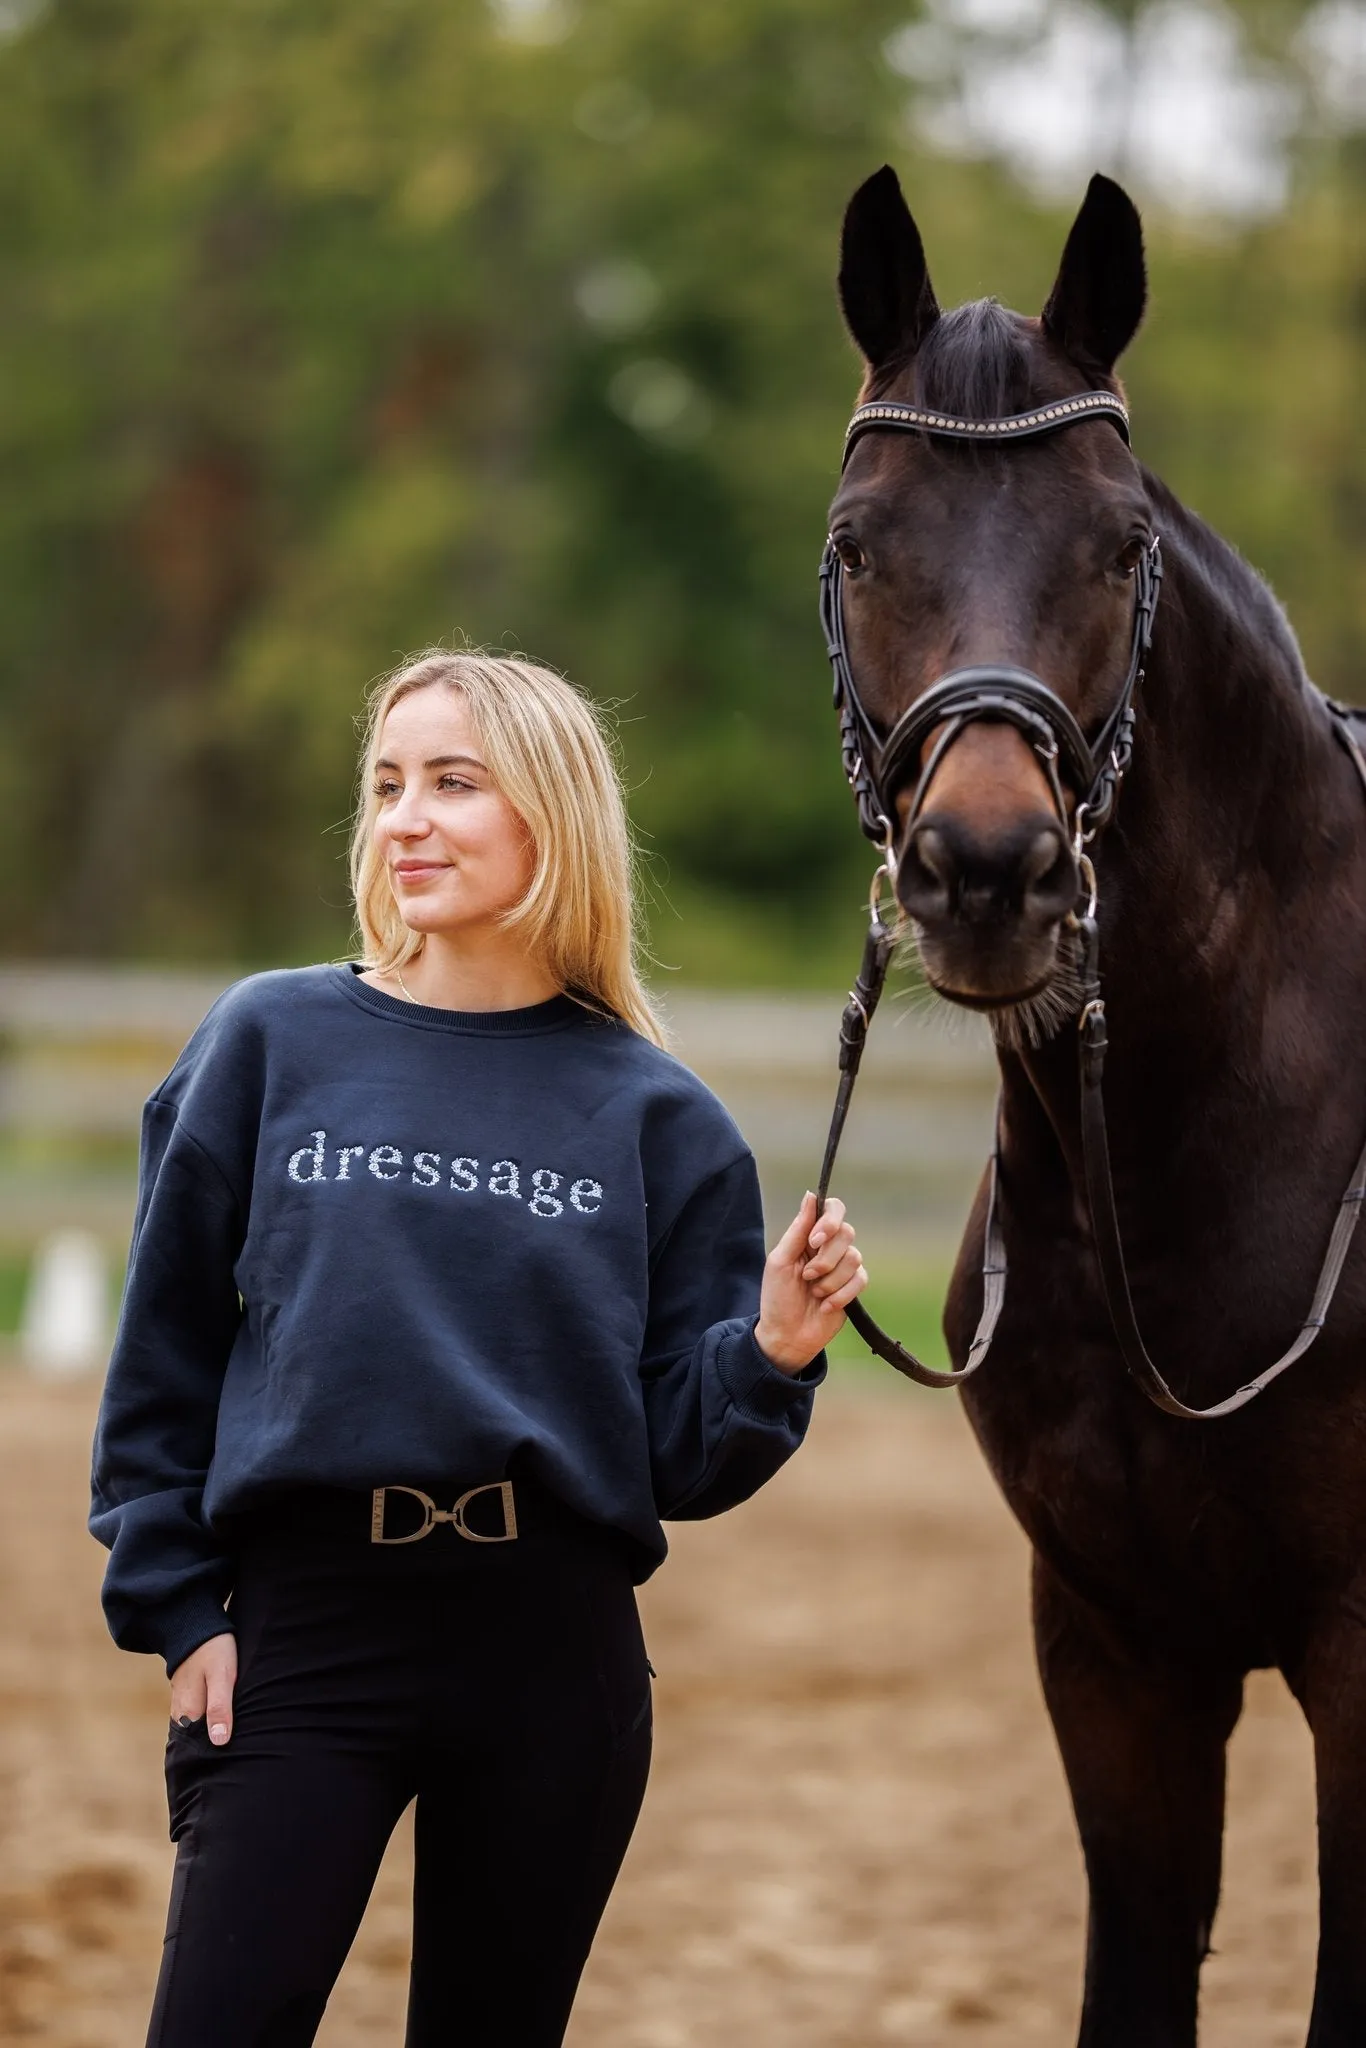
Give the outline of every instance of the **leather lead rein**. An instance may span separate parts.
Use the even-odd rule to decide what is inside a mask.
[[[1102,1086],[1108,1035],[1099,975],[1099,939],[1093,914],[1079,920],[1083,998],[1079,1021],[1080,1107],[1084,1171],[1095,1246],[1111,1322],[1128,1372],[1155,1406],[1180,1419],[1221,1419],[1243,1408],[1308,1351],[1324,1326],[1366,1198],[1366,1147],[1361,1151],[1339,1206],[1308,1314],[1291,1346],[1271,1365],[1222,1401],[1202,1409],[1192,1408],[1176,1396],[1150,1357],[1137,1323],[1123,1250],[1111,1171]],[[1366,758],[1350,728],[1348,708],[1325,699],[1335,732],[1353,762],[1366,791]]]
[[[874,1353],[917,1383],[937,1389],[959,1384],[977,1370],[989,1347],[1005,1298],[1007,1262],[997,1203],[999,1128],[990,1164],[990,1184],[983,1267],[983,1308],[964,1368],[945,1372],[929,1367],[880,1326],[857,1299],[845,1309],[848,1320]],[[880,886],[886,870],[878,868],[870,898],[870,923],[860,970],[841,1019],[839,1048],[840,1079],[817,1189],[817,1214],[823,1209],[870,1025],[885,983],[898,933],[881,919]]]
[[[1063,826],[1067,827],[1058,765],[1065,767],[1076,791],[1075,846],[1085,875],[1095,878],[1082,849],[1109,823],[1132,752],[1135,693],[1143,678],[1162,573],[1157,539],[1138,564],[1130,664],[1117,702],[1095,743],[1088,743],[1069,710],[1041,679],[1021,669],[988,667],[956,671],[930,686],[880,742],[855,687],[844,628],[841,563],[828,540],[820,569],[820,612],[832,668],[844,767],[865,834],[885,851],[870,893],[870,923],[860,970],[840,1023],[840,1079],[817,1189],[817,1213],[823,1210],[873,1014],[881,995],[899,933],[881,915],[881,883],[892,871],[892,799],[934,727],[949,726],[920,774],[909,812],[914,821],[943,756],[969,723],[985,718],[1014,723],[1040,755]],[[1088,1207],[1108,1311],[1127,1371],[1153,1404],[1179,1419],[1218,1419],[1239,1411],[1308,1350],[1324,1325],[1366,1197],[1366,1146],[1341,1200],[1308,1315],[1288,1351],[1251,1381],[1208,1409],[1191,1408],[1174,1394],[1147,1352],[1134,1311],[1115,1202],[1102,1088],[1108,1037],[1100,974],[1094,892],[1085,913],[1076,918],[1082,985],[1078,1030],[1081,1131]],[[888,429],[988,444],[1027,439],[1097,417],[1109,420],[1129,440],[1127,411],[1111,393],[1092,392],[1024,414],[975,422],[903,404],[872,404],[857,408],[845,438],[844,463],[863,432]],[[986,1356],[1006,1299],[1007,1258],[999,1211],[1000,1101],[990,1162],[979,1322],[962,1369],[944,1372],[927,1366],[879,1325],[857,1299],[847,1307],[848,1320],[874,1353],[915,1382],[935,1389],[958,1385],[977,1371]],[[1351,730],[1351,708],[1323,699],[1366,792],[1366,757]]]

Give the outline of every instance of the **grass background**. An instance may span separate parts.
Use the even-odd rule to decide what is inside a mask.
[[[939,1323],[948,1276],[942,1269],[878,1267],[865,1299],[876,1319],[928,1365],[941,1370],[949,1364]],[[22,1247],[0,1248],[0,1336],[14,1337],[19,1329],[30,1264],[30,1253]],[[831,1363],[843,1369],[864,1367],[881,1375],[891,1370],[872,1355],[847,1322],[829,1348]],[[110,1324],[111,1334],[123,1285],[124,1261],[110,1264]]]
[[[942,1308],[949,1276],[947,1271],[936,1268],[888,1268],[878,1265],[862,1300],[880,1325],[899,1340],[925,1364],[940,1371],[947,1368],[949,1362],[941,1327]],[[847,1321],[828,1349],[831,1364],[841,1368],[862,1367],[879,1374],[892,1374],[894,1370],[872,1354]]]

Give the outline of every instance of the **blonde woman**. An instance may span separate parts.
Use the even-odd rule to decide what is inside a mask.
[[[103,1599],[116,1641],[163,1657],[172,1683],[166,1775],[177,1864],[148,2048],[301,2048],[312,2041],[396,1820],[416,1796],[416,1876],[407,2048],[561,2043],[580,1973],[637,1816],[649,1763],[652,1697],[633,1589],[665,1556],[660,1519],[711,1516],[752,1495],[802,1441],[828,1340],[866,1279],[843,1209],[807,1201],[766,1262],[754,1160],[722,1105],[667,1051],[633,963],[629,839],[613,758],[589,703],[558,675],[521,661],[434,651],[402,669],[371,696],[351,872],[364,960],[251,974],[220,996],[145,1109],[139,1195],[128,1275],[95,1447],[92,1529],[111,1550]]]

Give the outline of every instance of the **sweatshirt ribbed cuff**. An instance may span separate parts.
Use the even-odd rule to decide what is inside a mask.
[[[233,1624],[225,1609],[210,1596],[198,1595],[167,1610],[164,1619],[159,1617],[155,1630],[158,1648],[163,1656],[168,1678],[200,1644],[215,1636],[234,1632]]]
[[[737,1409],[758,1418],[778,1418],[796,1401],[807,1395],[826,1377],[827,1361],[824,1351],[797,1373],[783,1372],[765,1356],[754,1337],[757,1315],[736,1324],[735,1335],[725,1339],[717,1349],[717,1372]]]

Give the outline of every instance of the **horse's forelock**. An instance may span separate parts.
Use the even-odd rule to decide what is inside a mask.
[[[968,418],[993,418],[1028,409],[1031,402],[1031,362],[1028,336],[1013,315],[994,298],[984,298],[959,307],[941,316],[926,336],[916,360],[918,400],[921,404]]]

